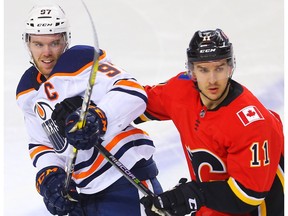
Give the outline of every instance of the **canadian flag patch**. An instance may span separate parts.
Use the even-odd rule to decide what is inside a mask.
[[[258,107],[252,106],[248,106],[237,112],[237,114],[239,118],[243,124],[245,126],[246,126],[255,121],[262,120],[264,120],[264,118],[263,116],[257,108]]]

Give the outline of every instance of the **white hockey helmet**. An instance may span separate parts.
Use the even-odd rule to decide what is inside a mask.
[[[23,39],[25,43],[29,42],[29,35],[31,34],[38,35],[47,34],[51,34],[64,33],[64,36],[67,43],[67,47],[69,46],[71,37],[70,27],[68,19],[66,17],[65,13],[61,7],[57,5],[41,5],[37,6],[34,6],[29,13],[28,18],[25,23],[26,23],[25,30],[23,35]]]

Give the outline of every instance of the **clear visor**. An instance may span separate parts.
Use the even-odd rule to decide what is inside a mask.
[[[67,32],[61,32],[63,33],[47,34],[48,35],[61,35],[63,38],[66,44],[67,42],[68,46],[70,42],[70,37]],[[36,34],[24,33],[22,36],[22,38],[25,43],[29,43],[30,41],[31,35],[39,36],[43,35],[47,35],[45,34]]]
[[[225,59],[209,61],[201,62],[188,62],[187,67],[188,65],[188,71],[190,76],[193,81],[202,82],[208,82],[213,83],[222,80],[226,80],[232,77],[233,72],[234,68],[234,64],[232,63],[231,62],[231,58],[227,59]]]
[[[53,34],[56,35],[60,35],[60,38],[56,38],[55,41],[50,42],[52,43],[47,44],[49,48],[54,49],[62,49],[64,53],[69,47],[69,37],[68,37],[66,32],[62,32],[64,33]],[[44,44],[40,43],[36,43],[36,44],[29,45],[31,41],[31,36],[33,35],[37,36],[41,36],[42,35],[33,34],[29,34],[25,33],[24,35],[23,33],[23,40],[30,55],[32,58],[31,47],[29,46],[33,46],[33,48],[39,50],[44,48],[43,47]],[[64,49],[63,49],[63,45],[64,45]]]

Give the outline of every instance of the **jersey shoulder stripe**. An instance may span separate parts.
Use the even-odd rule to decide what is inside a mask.
[[[76,71],[80,70],[83,66],[83,65],[87,65],[88,63],[93,61],[94,53],[94,48],[90,46],[78,45],[73,47],[72,47],[63,53],[60,58],[59,58],[57,63],[53,69],[50,75],[50,77],[54,75],[56,73],[73,73]]]
[[[137,91],[131,90],[120,88],[114,88],[109,91],[115,91],[122,92],[132,95],[136,96],[140,98],[146,103],[148,102],[148,100],[146,96],[141,93],[140,93]]]
[[[87,65],[89,66],[92,65],[94,57],[94,47],[85,45],[78,45],[73,47],[72,47],[63,53],[59,59],[57,63],[53,69],[50,75],[50,77],[60,73],[74,73],[82,68]],[[99,60],[103,59],[106,55],[105,51],[101,50],[100,49]]]
[[[20,80],[16,90],[16,98],[17,98],[22,94],[28,91],[34,90],[38,90],[41,84],[41,83],[45,81],[45,77],[33,66],[32,66],[27,70],[25,71]]]
[[[230,177],[227,182],[229,186],[236,196],[243,202],[249,205],[251,205],[255,206],[260,205],[263,201],[267,192],[259,193],[255,193],[253,190],[253,193],[249,194],[249,190],[248,190],[241,186],[241,184],[234,179],[235,178]]]

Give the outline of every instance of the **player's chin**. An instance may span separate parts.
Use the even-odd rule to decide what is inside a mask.
[[[49,75],[51,72],[53,68],[54,67],[47,67],[46,65],[44,66],[39,67],[39,69],[43,75]]]
[[[221,94],[218,93],[220,92],[214,93],[212,93],[208,92],[207,94],[208,98],[210,98],[212,100],[218,100],[221,95]]]

